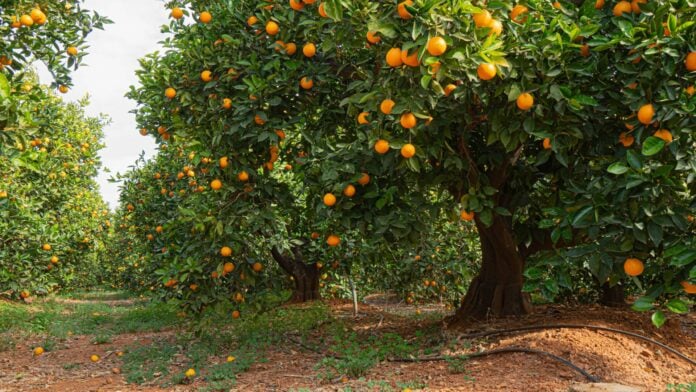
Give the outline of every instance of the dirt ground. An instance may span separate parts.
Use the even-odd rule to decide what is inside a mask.
[[[456,342],[453,349],[441,354],[456,355],[510,346],[540,349],[565,358],[605,382],[612,382],[639,387],[644,391],[664,391],[668,384],[696,382],[696,367],[652,344],[620,334],[577,329],[551,329],[475,340],[457,339],[461,334],[520,326],[571,323],[611,327],[646,335],[696,359],[696,321],[693,316],[670,319],[664,327],[658,330],[651,326],[648,314],[595,306],[567,307],[556,305],[536,308],[533,315],[478,324],[475,329],[444,329],[442,338]],[[522,353],[505,354],[469,359],[458,372],[452,372],[445,360],[414,363],[382,362],[358,379],[320,380],[315,367],[322,355],[289,342],[285,345],[274,347],[267,355],[268,361],[254,364],[249,371],[238,375],[235,391],[285,391],[289,390],[342,391],[384,390],[385,386],[397,390],[415,381],[425,391],[566,391],[571,384],[588,382],[582,375],[559,363],[544,357]],[[171,337],[173,332],[116,335],[111,343],[94,346],[89,336],[73,336],[51,352],[37,358],[31,356],[31,347],[37,342],[23,341],[14,350],[0,353],[0,392],[19,391],[181,391],[198,390],[206,387],[205,381],[163,389],[155,387],[128,385],[118,372],[122,363],[117,353],[131,346],[149,344],[153,339]],[[360,305],[360,317],[353,318],[351,303],[333,300],[331,306],[334,316],[343,319],[360,337],[394,331],[405,337],[415,337],[416,331],[442,324],[428,317],[417,318],[403,316],[415,311],[415,307],[389,304]],[[425,314],[444,309],[433,306],[419,309]],[[89,361],[90,354],[99,354],[103,359],[96,364]]]

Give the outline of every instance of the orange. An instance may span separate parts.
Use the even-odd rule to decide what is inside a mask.
[[[301,11],[304,7],[304,5],[302,1],[300,0],[289,0],[289,4],[292,9],[296,11]]]
[[[682,281],[680,283],[684,290],[687,294],[696,294],[696,284],[692,284],[687,281]]]
[[[340,243],[340,238],[336,235],[335,235],[332,234],[327,237],[327,244],[332,247],[338,246]]]
[[[491,24],[493,19],[489,11],[485,10],[483,10],[483,11],[479,13],[473,14],[473,19],[475,24],[477,28],[489,27]]]
[[[257,262],[255,262],[252,266],[253,271],[259,273],[257,272],[261,272],[263,269],[263,265],[261,263]]]
[[[261,125],[265,124],[266,121],[259,115],[258,114],[254,116],[254,121],[257,125]]]
[[[30,293],[28,291],[24,290],[20,292],[20,297],[24,299],[28,298],[29,296],[30,298]]]
[[[454,84],[447,84],[444,89],[443,88],[445,97],[446,96],[448,96],[458,87]]]
[[[163,231],[163,227],[161,226],[157,226],[155,230],[158,233],[162,233]]]
[[[414,51],[411,55],[408,55],[408,51],[406,50],[402,50],[401,53],[401,59],[403,63],[409,66],[414,67],[419,67],[418,50]]]
[[[318,12],[320,15],[321,16],[325,18],[328,17],[328,16],[325,10],[324,3],[320,3],[320,4],[318,8]]]
[[[621,17],[624,13],[628,13],[632,12],[632,8],[631,5],[632,4],[627,1],[621,0],[623,1],[620,1],[614,6],[613,11],[613,15],[617,17]]]
[[[671,132],[665,129],[660,129],[654,133],[653,136],[654,136],[661,139],[666,143],[668,144],[672,142],[673,138]]]
[[[343,193],[346,197],[350,197],[349,198],[354,196],[356,192],[356,188],[353,185],[349,184],[344,188]]]
[[[250,26],[250,27],[254,25],[258,22],[258,18],[257,17],[252,15],[248,17],[247,22],[248,26]]]
[[[414,128],[416,126],[417,122],[415,115],[412,115],[414,114],[410,112],[406,112],[401,115],[400,120],[400,125],[405,128],[408,129]]]
[[[78,52],[78,49],[75,47],[73,46],[69,46],[66,51],[68,55],[73,56],[77,56]]]
[[[395,102],[393,100],[389,99],[385,99],[381,102],[380,107],[380,111],[386,115],[391,114],[392,111],[394,106],[395,106]]]
[[[276,22],[272,21],[268,21],[266,24],[265,29],[268,34],[272,36],[278,34],[279,30],[279,26]]]
[[[223,272],[227,274],[228,274],[234,271],[235,267],[234,263],[228,262],[223,265]]]
[[[223,101],[222,107],[225,109],[230,109],[232,106],[232,100],[228,98],[224,98]]]
[[[70,89],[66,86],[64,85],[60,85],[58,89],[62,94],[66,94],[69,90]]]
[[[368,124],[369,122],[370,121],[366,118],[369,116],[369,112],[361,112],[358,116],[358,123],[361,124]]]
[[[696,51],[691,51],[693,52],[688,53],[685,60],[685,66],[688,72],[696,71]]]
[[[596,0],[594,8],[597,9],[601,9],[603,8],[605,4],[605,0]]]
[[[415,146],[409,143],[402,146],[400,153],[401,152],[402,157],[409,159],[415,156],[416,150]]]
[[[337,200],[335,196],[331,193],[326,193],[323,197],[323,202],[326,206],[331,207],[335,205]]]
[[[45,251],[49,251],[53,248],[52,247],[51,245],[46,243],[42,245],[42,249]]]
[[[184,15],[183,11],[182,9],[178,7],[174,7],[171,11],[171,17],[177,20],[181,19]]]
[[[583,44],[580,49],[580,53],[582,57],[589,57],[590,53],[590,49],[588,44]]]
[[[552,4],[555,9],[561,9],[562,7],[561,3],[557,1],[556,1],[553,3]]]
[[[362,176],[358,179],[358,183],[363,186],[368,184],[369,183],[371,179],[368,173],[362,173]]]
[[[377,34],[379,33],[368,31],[366,34],[366,38],[369,43],[374,44],[378,43],[382,40],[381,39]]]
[[[285,45],[285,53],[291,56],[295,54],[297,49],[297,47],[295,43],[289,43]]]
[[[202,81],[204,82],[208,82],[212,80],[212,72],[208,70],[204,70],[206,71],[202,71],[200,76]]]
[[[216,180],[211,181],[210,185],[211,189],[216,191],[222,188],[222,182],[218,179],[214,179]]]
[[[397,5],[397,12],[400,17],[405,20],[411,19],[413,17],[406,8],[406,6],[413,6],[413,1],[411,0],[405,0]]]
[[[41,347],[36,347],[33,351],[34,356],[40,356],[44,353],[44,349]]]
[[[386,62],[389,66],[393,68],[401,66],[403,63],[401,49],[399,48],[392,48],[387,52],[386,57]]]
[[[685,90],[686,94],[690,96],[694,95],[696,92],[696,87],[693,86],[695,85],[690,85],[692,86],[688,86]]]
[[[625,132],[621,132],[619,136],[619,141],[623,146],[627,148],[631,146],[634,143],[635,139],[632,135]]]
[[[492,34],[498,35],[502,34],[503,28],[503,23],[497,20],[493,20],[488,27],[489,27],[490,30],[489,35]]]
[[[226,156],[219,158],[219,167],[222,169],[226,168],[228,165],[228,159]]]
[[[242,182],[244,182],[248,181],[249,177],[248,173],[245,171],[243,171],[238,174],[238,180]]]
[[[374,149],[377,153],[381,154],[385,154],[389,151],[390,145],[389,147],[389,142],[383,139],[378,139],[380,140],[377,140],[374,146]]]
[[[311,238],[314,239],[318,239],[320,236],[321,235],[317,232],[312,232],[311,234]]]
[[[310,58],[315,56],[316,52],[316,46],[312,43],[308,43],[303,46],[303,53],[306,57]]]
[[[544,138],[542,144],[543,148],[548,150],[552,148],[552,146],[550,138]]]
[[[165,96],[170,99],[173,99],[175,96],[176,98],[177,91],[173,88],[170,87],[165,90]]]
[[[433,56],[439,56],[445,53],[447,48],[447,44],[444,38],[436,36],[429,39],[426,49]]]
[[[519,23],[523,23],[527,20],[527,15],[522,15],[528,13],[528,9],[526,6],[518,4],[519,5],[515,5],[510,13],[510,19],[514,22]]]
[[[490,80],[494,78],[497,72],[495,65],[494,65],[490,63],[482,63],[478,66],[477,71],[478,77],[482,80]]]
[[[42,25],[46,23],[47,19],[46,15],[38,8],[31,9],[30,16],[34,22],[40,25]]]
[[[647,3],[647,0],[632,0],[631,2],[631,6],[632,12],[636,14],[640,14],[642,11],[640,7],[640,4],[643,3],[643,4]]]
[[[438,61],[429,65],[429,73],[433,75],[437,73],[440,69],[441,65],[442,64]]]
[[[50,262],[53,264],[57,264],[59,262],[59,258],[57,256],[53,256],[50,258]]]
[[[461,220],[468,221],[472,221],[474,218],[475,214],[474,212],[470,212],[463,210],[460,212],[460,216]]]
[[[644,265],[642,261],[636,258],[627,258],[624,263],[623,267],[626,274],[630,276],[638,276],[642,274],[644,270]]]
[[[207,12],[208,11],[204,11],[200,13],[199,18],[200,22],[204,23],[205,24],[209,23],[212,21],[212,17],[211,13]]]
[[[313,86],[313,80],[306,77],[303,77],[300,82],[301,87],[306,90],[308,90],[312,88]]]
[[[279,139],[281,140],[285,139],[286,135],[284,131],[282,130],[276,130],[275,132]]]
[[[529,93],[526,93],[526,92],[519,95],[516,101],[517,107],[521,110],[526,111],[532,108],[533,104],[534,104],[534,100],[533,96]]]
[[[100,357],[98,355],[94,354],[90,356],[90,361],[94,362],[98,362],[100,359]]]
[[[222,257],[229,257],[232,255],[232,251],[233,252],[231,248],[227,246],[223,246],[220,250],[220,253]]]
[[[232,313],[232,318],[234,319],[238,319],[240,316],[240,312],[238,310],[234,310]]]
[[[638,111],[637,116],[638,119],[641,124],[648,125],[652,123],[652,121],[654,114],[654,109],[652,104],[646,104],[642,106],[641,106]]]
[[[29,27],[33,25],[34,23],[33,19],[28,15],[22,15],[20,18],[20,22],[22,26]]]

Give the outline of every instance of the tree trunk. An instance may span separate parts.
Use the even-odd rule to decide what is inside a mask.
[[[281,253],[277,248],[273,248],[271,251],[273,257],[282,269],[292,277],[294,282],[294,288],[289,302],[299,303],[321,299],[319,288],[319,272],[314,264],[306,264],[298,247],[293,248],[292,256],[287,256]]]
[[[605,283],[600,286],[600,294],[599,303],[606,306],[613,307],[624,307],[628,304],[625,301],[625,293],[622,285],[617,284],[611,287],[608,283]]]
[[[485,319],[491,317],[526,314],[531,312],[531,302],[528,294],[522,292],[523,279],[524,259],[520,253],[512,231],[510,220],[495,214],[491,227],[487,227],[476,217],[475,221],[480,238],[482,253],[482,267],[478,275],[474,278],[460,307],[450,322],[454,323]]]

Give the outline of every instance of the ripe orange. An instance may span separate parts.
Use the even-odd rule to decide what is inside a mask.
[[[33,25],[34,23],[33,19],[28,15],[22,15],[20,18],[20,22],[22,26],[29,27]]]
[[[652,135],[663,140],[667,144],[671,143],[673,139],[672,135],[670,131],[666,129],[660,129]]]
[[[265,29],[268,34],[272,36],[278,34],[279,30],[279,26],[276,22],[272,21],[268,21],[266,24]]]
[[[626,274],[630,276],[638,276],[642,274],[644,270],[644,265],[642,261],[636,258],[627,258],[624,263],[623,267]]]
[[[75,47],[73,46],[69,46],[66,51],[68,55],[73,56],[77,56],[78,52],[78,49]]]
[[[366,118],[369,116],[369,112],[361,112],[358,116],[358,123],[363,125],[369,123],[369,120]]]
[[[238,174],[238,180],[242,182],[244,182],[248,181],[249,177],[248,173],[245,171],[243,171]]]
[[[623,146],[627,148],[631,146],[634,143],[635,139],[632,135],[625,132],[621,132],[619,136],[619,141]]]
[[[326,206],[331,207],[335,205],[337,200],[335,196],[331,193],[326,193],[323,197],[323,202]]]
[[[526,93],[526,92],[519,95],[516,101],[517,107],[521,110],[526,111],[532,108],[533,104],[534,104],[534,100],[533,96],[529,93]]]
[[[165,90],[165,96],[170,99],[173,99],[175,96],[176,98],[177,91],[173,88],[170,87]]]
[[[315,56],[316,52],[316,46],[312,43],[311,42],[306,44],[303,47],[303,53],[306,57],[311,58]]]
[[[211,189],[216,191],[222,188],[222,182],[218,179],[214,179],[216,180],[211,181],[210,185]]]
[[[417,120],[414,114],[410,112],[406,112],[401,115],[400,120],[400,125],[406,129],[410,129],[415,127],[417,123]]]
[[[460,216],[461,220],[468,221],[472,221],[474,218],[475,214],[474,212],[470,212],[463,210],[460,212]]]
[[[349,198],[354,196],[356,192],[356,188],[353,185],[349,184],[344,188],[343,193],[346,197],[350,197]]]
[[[444,38],[437,36],[430,38],[427,44],[427,51],[433,56],[439,56],[445,53],[447,48],[447,44]]]
[[[211,22],[212,21],[212,17],[211,13],[207,12],[208,11],[204,11],[200,13],[199,18],[200,22],[207,24]]]
[[[447,84],[444,89],[443,88],[445,97],[446,96],[448,96],[458,87],[454,84]]]
[[[385,99],[381,102],[380,107],[380,111],[386,115],[391,114],[392,111],[394,106],[395,106],[395,102],[393,100],[389,99]]]
[[[220,255],[223,257],[229,257],[231,256],[233,251],[232,250],[231,248],[227,246],[223,246],[220,250]]]
[[[696,87],[693,86],[695,85],[689,85],[685,90],[686,94],[690,96],[694,95],[696,92]]]
[[[259,273],[257,272],[261,272],[263,269],[263,265],[261,263],[257,262],[255,262],[252,266],[253,271]]]
[[[311,234],[311,238],[314,239],[318,239],[320,236],[321,235],[317,232],[312,232]]]
[[[390,67],[394,68],[403,65],[402,55],[401,50],[400,48],[392,48],[387,52],[386,57],[386,62]]]
[[[100,359],[100,357],[98,355],[94,354],[90,356],[90,361],[94,362],[98,362]]]
[[[45,251],[49,251],[53,248],[52,247],[50,244],[46,243],[42,245],[42,249]]]
[[[59,258],[57,256],[53,256],[50,258],[50,262],[53,264],[57,264],[59,262]]]
[[[229,110],[232,106],[232,100],[229,98],[224,98],[223,101],[222,107],[227,110]]]
[[[415,145],[409,143],[402,146],[400,153],[401,152],[402,157],[409,159],[415,156],[416,150]]]
[[[413,17],[406,8],[406,6],[413,6],[413,1],[411,0],[405,0],[397,5],[397,12],[400,17],[405,20],[411,19]]]
[[[37,7],[38,8],[33,8],[30,13],[30,17],[32,18],[33,22],[37,23],[38,25],[42,25],[46,23],[47,19],[46,15]]]
[[[340,243],[340,238],[336,235],[335,235],[332,234],[327,237],[327,244],[332,247],[338,246]]]
[[[684,290],[687,294],[696,294],[696,284],[692,284],[687,281],[682,281],[680,283]]]
[[[477,28],[489,27],[493,20],[491,15],[489,11],[485,10],[483,10],[483,11],[479,13],[473,14],[473,19],[475,24]]]
[[[590,55],[590,49],[588,44],[583,44],[580,49],[580,55],[583,57],[589,57]]]
[[[258,22],[258,18],[255,16],[253,15],[248,17],[247,22],[248,26],[252,27],[254,25]]]
[[[482,80],[490,80],[494,78],[497,72],[495,65],[494,65],[490,63],[482,63],[478,66],[477,71],[477,73],[478,77]]]
[[[304,3],[300,0],[289,0],[289,4],[292,9],[296,11],[301,11],[304,7]]]
[[[69,90],[70,89],[66,86],[64,85],[60,85],[58,89],[62,94],[66,94]]]
[[[228,274],[234,271],[235,267],[234,263],[228,262],[223,264],[223,272],[226,274]]]
[[[297,47],[295,43],[287,43],[285,46],[285,53],[289,55],[290,56],[294,55],[296,53]]]
[[[696,51],[691,51],[693,52],[688,53],[685,60],[685,66],[688,72],[696,71]]]
[[[163,227],[158,225],[155,230],[158,233],[162,233],[163,231]]]
[[[556,9],[561,9],[562,7],[561,3],[557,1],[556,1],[552,3],[553,7]]]
[[[228,159],[226,156],[219,158],[219,167],[222,169],[226,168],[228,165]]]
[[[409,55],[407,50],[402,50],[401,53],[401,61],[405,64],[412,67],[417,67],[420,65],[418,57],[418,50],[414,51],[411,55]]]
[[[637,116],[638,119],[641,124],[648,125],[652,123],[652,121],[654,114],[654,109],[652,104],[646,104],[642,106],[641,106],[638,111]]]
[[[381,41],[381,37],[379,37],[377,32],[373,32],[369,31],[366,34],[366,38],[368,42],[372,44],[376,44],[380,42]]]
[[[379,154],[386,154],[389,150],[389,142],[383,139],[378,139],[374,145],[374,150]]]
[[[594,8],[597,9],[601,9],[603,8],[605,4],[605,0],[596,0]]]
[[[257,125],[261,125],[265,124],[266,121],[258,114],[254,116],[254,121]]]
[[[358,183],[363,186],[368,184],[369,183],[371,179],[368,173],[362,173],[362,176],[358,179]]]
[[[631,5],[632,4],[627,1],[624,0],[620,1],[614,6],[613,11],[613,15],[617,17],[621,16],[625,13],[631,13],[632,11]]]
[[[498,35],[502,34],[503,28],[503,23],[497,20],[493,20],[488,27],[489,27],[490,30],[489,35],[492,34]]]
[[[36,347],[35,349],[34,347],[33,354],[35,356],[40,356],[44,353],[44,349],[41,347]]]
[[[23,299],[25,299],[29,297],[30,297],[30,293],[28,291],[24,290],[23,289],[20,293],[20,297]]]
[[[544,138],[542,144],[543,148],[548,150],[552,148],[552,146],[550,138]]]
[[[321,16],[325,18],[328,17],[328,16],[325,10],[325,9],[323,1],[319,6],[318,8],[318,12],[320,15]]]
[[[308,78],[309,77],[303,77],[300,82],[300,84],[303,89],[308,90],[312,88],[313,86],[313,80]]]
[[[519,5],[515,5],[510,13],[510,19],[514,22],[519,23],[523,23],[527,20],[527,15],[522,15],[528,13],[528,9],[526,6],[518,4]]]
[[[203,72],[202,70],[200,77],[203,82],[208,82],[212,80],[212,72],[208,70],[204,70]]]
[[[238,310],[234,310],[232,313],[232,318],[234,319],[238,319],[240,316],[240,312]]]
[[[177,20],[181,19],[184,15],[183,11],[182,9],[178,7],[174,7],[171,11],[171,17]]]
[[[640,7],[641,2],[643,4],[647,3],[647,0],[632,0],[631,2],[631,6],[632,12],[636,14],[640,14],[642,11]]]

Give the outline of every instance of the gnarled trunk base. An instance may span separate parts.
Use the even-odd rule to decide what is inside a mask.
[[[301,266],[297,266],[296,270],[292,275],[295,286],[293,290],[290,302],[298,303],[322,299],[321,298],[319,288],[319,274],[315,266],[316,265],[310,265],[302,264]]]
[[[615,307],[619,308],[628,306],[625,300],[625,294],[623,286],[619,285],[609,286],[609,283],[604,283],[600,288],[600,294],[599,303],[606,306],[611,307]]]

